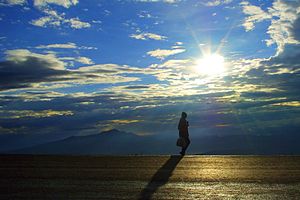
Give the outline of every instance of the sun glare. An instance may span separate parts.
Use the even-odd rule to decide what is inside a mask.
[[[220,74],[224,72],[225,70],[225,68],[224,57],[218,54],[209,54],[211,55],[206,55],[202,58],[196,61],[196,69],[200,74],[207,75],[211,76]]]

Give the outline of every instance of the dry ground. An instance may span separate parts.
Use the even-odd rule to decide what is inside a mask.
[[[300,199],[300,157],[296,156],[187,156],[183,157],[177,156],[62,156],[0,155],[0,199],[127,199]]]

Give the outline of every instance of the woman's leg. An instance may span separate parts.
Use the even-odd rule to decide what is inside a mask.
[[[190,141],[188,137],[184,138],[186,142],[186,143],[185,147],[182,147],[182,149],[181,154],[185,154],[186,149],[187,149],[190,144]]]

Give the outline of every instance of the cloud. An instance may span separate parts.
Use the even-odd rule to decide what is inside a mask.
[[[138,13],[138,17],[143,18],[154,18],[149,12],[145,11],[140,11],[142,12]]]
[[[66,14],[59,14],[54,10],[46,9],[42,11],[47,15],[47,16],[39,18],[40,19],[32,20],[30,23],[33,25],[43,27],[47,27],[47,25],[56,26],[60,26],[63,21],[64,23],[64,15]]]
[[[25,126],[26,133],[55,132],[63,133],[68,129],[73,129],[72,135],[88,130],[92,134],[100,131],[98,127],[107,125],[118,126],[129,131],[153,132],[153,125],[157,132],[164,130],[174,130],[180,112],[184,109],[191,115],[191,128],[203,124],[213,127],[219,124],[238,124],[242,127],[246,121],[251,123],[247,125],[246,133],[255,126],[255,121],[265,120],[271,123],[274,116],[289,119],[298,114],[296,109],[299,104],[299,59],[300,53],[298,44],[290,40],[284,46],[281,53],[269,59],[252,60],[237,60],[230,62],[230,70],[220,77],[213,78],[204,76],[192,70],[196,63],[191,59],[178,60],[174,59],[168,60],[168,56],[186,51],[180,42],[169,48],[153,49],[147,54],[165,60],[160,64],[155,64],[150,67],[136,67],[111,63],[105,64],[95,64],[92,59],[77,54],[73,57],[63,57],[58,53],[36,53],[23,49],[6,51],[6,60],[0,62],[0,85],[1,125],[0,129],[5,131],[10,127],[14,130]],[[273,10],[252,8],[249,3],[245,11],[254,28],[264,13],[272,17],[264,20],[275,21],[287,15],[287,25],[280,26],[285,29],[288,37],[299,40],[299,17],[290,22],[288,15],[294,16],[295,11],[291,8],[282,13],[272,5]],[[39,22],[41,27],[51,26],[56,27],[66,26],[79,28],[86,26],[77,22],[80,18],[69,18],[67,14],[49,9],[50,5],[58,5],[53,3],[42,7],[47,10],[41,16],[45,18]],[[63,49],[69,50],[88,49],[94,47],[84,47],[72,42],[66,43],[46,43],[36,47],[35,51]],[[143,40],[167,40],[166,36],[150,33],[135,33],[133,38]],[[67,69],[67,60],[93,66],[82,66],[77,69]],[[60,93],[49,91],[67,87],[74,87],[69,89],[59,89]],[[68,6],[60,5],[59,11]],[[90,84],[88,89],[83,84]],[[76,94],[72,91],[82,91]],[[134,122],[134,126],[129,125]]]
[[[6,115],[4,119],[11,119],[30,118],[41,118],[57,116],[66,116],[75,114],[71,111],[63,111],[53,110],[49,109],[51,110],[43,110],[39,111],[31,110],[15,110],[3,111],[5,110],[0,111],[0,119],[2,114]]]
[[[283,67],[287,67],[291,69],[296,68],[294,69],[298,69],[298,66],[300,63],[299,59],[300,55],[300,45],[298,44],[285,44],[285,45],[281,51],[277,55],[272,57],[267,61],[264,63],[267,63],[269,65],[275,65]]]
[[[49,16],[45,16],[47,17],[42,17],[36,20],[33,20],[29,23],[35,26],[44,27],[44,28],[47,27],[47,23],[48,24],[52,26],[60,26],[61,22],[60,21],[53,18]]]
[[[95,76],[102,74],[107,77],[116,77],[123,74],[148,73],[162,78],[164,73],[163,83],[151,84],[132,83],[121,85],[115,85],[101,90],[96,93],[74,93],[70,94],[44,93],[33,92],[14,96],[0,96],[0,105],[6,98],[10,98],[10,106],[15,105],[15,107],[4,108],[11,110],[27,110],[28,106],[34,110],[41,111],[38,121],[29,121],[28,117],[16,118],[21,114],[11,112],[9,121],[2,120],[1,126],[6,129],[12,127],[8,131],[22,131],[16,128],[32,126],[36,128],[27,128],[34,133],[38,133],[42,130],[47,130],[47,127],[52,127],[51,131],[66,131],[72,129],[73,134],[94,134],[105,128],[118,128],[128,131],[132,131],[140,134],[147,133],[157,133],[162,134],[161,130],[169,131],[174,129],[180,113],[183,109],[189,113],[192,132],[202,133],[200,128],[196,130],[197,124],[205,124],[206,128],[214,127],[219,124],[230,124],[245,127],[243,134],[260,133],[256,125],[259,121],[261,126],[264,122],[272,127],[272,122],[276,123],[283,119],[287,121],[281,122],[288,125],[297,122],[289,121],[298,113],[286,111],[295,109],[298,104],[297,93],[290,94],[281,87],[287,78],[280,78],[276,75],[268,75],[265,70],[271,67],[264,64],[260,64],[261,60],[241,60],[233,63],[234,73],[216,80],[212,79],[206,84],[196,83],[197,79],[202,77],[189,71],[189,66],[193,65],[193,60],[168,60],[162,64],[153,66],[151,70],[113,64],[106,64],[82,67],[74,71],[74,76],[84,76],[92,78],[89,83],[96,84]],[[42,110],[65,111],[70,111],[74,114],[60,119],[58,114],[50,117],[43,117]],[[70,80],[72,82],[86,81],[86,79]],[[246,73],[255,68],[256,72]],[[47,100],[47,104],[41,103]],[[293,117],[291,113],[295,113]]]
[[[267,12],[263,11],[260,7],[248,4],[249,3],[244,2],[243,4],[242,2],[243,8],[243,13],[247,15],[249,15],[245,20],[245,21],[243,24],[244,28],[245,26],[246,31],[250,31],[254,29],[254,24],[262,21],[267,19],[271,19],[273,17]]]
[[[292,111],[296,107],[288,106],[276,106],[271,104],[286,102],[290,100],[280,98],[267,101],[263,97],[264,93],[259,96],[256,93],[250,94],[242,98],[253,98],[252,101],[243,100],[241,97],[239,101],[230,103],[229,101],[218,102],[215,100],[237,94],[233,91],[225,92],[217,92],[194,95],[182,95],[181,89],[177,88],[177,96],[172,96],[164,95],[159,96],[154,93],[148,96],[126,93],[105,92],[93,93],[75,93],[66,95],[42,93],[23,93],[22,95],[10,96],[0,96],[0,103],[5,102],[9,97],[11,103],[5,108],[12,111],[11,113],[4,111],[3,116],[9,113],[10,119],[6,120],[0,117],[1,125],[6,131],[26,133],[30,131],[31,134],[49,132],[59,132],[64,133],[71,130],[73,135],[78,134],[96,134],[101,130],[108,127],[113,128],[118,128],[140,134],[148,133],[154,133],[163,134],[174,129],[176,125],[179,116],[183,109],[189,114],[191,127],[190,132],[195,133],[202,134],[203,128],[207,132],[209,127],[214,127],[219,124],[231,124],[235,126],[243,127],[243,131],[233,133],[242,134],[252,134],[250,133],[262,134],[256,127],[258,121],[260,125],[267,123],[269,127],[274,121],[278,122],[282,119],[286,120],[285,124],[297,123],[298,121],[288,121],[294,117],[289,114],[288,110]],[[53,115],[47,118],[45,110],[62,111],[70,111],[74,114],[63,117],[59,115]],[[27,111],[24,107],[37,111],[38,115],[34,116],[26,117]],[[265,97],[271,97],[278,93],[265,93]],[[150,86],[149,93],[156,87]],[[40,120],[31,120],[32,117],[38,118]],[[47,103],[43,103],[43,99],[48,99]],[[21,113],[24,117],[18,118]],[[200,130],[195,128],[201,126]],[[17,129],[23,127],[22,131]],[[18,109],[20,112],[13,112]],[[34,99],[34,101],[29,101],[29,99]],[[210,133],[220,133],[219,131]],[[85,102],[94,102],[92,103],[83,103]],[[133,127],[131,123],[135,123]]]
[[[112,123],[115,124],[129,124],[141,122],[142,120],[127,119],[119,119],[115,120],[111,120],[107,121],[110,125]]]
[[[34,6],[40,7],[44,7],[50,5],[48,4],[53,4],[65,7],[65,8],[69,8],[69,7],[77,4],[80,2],[77,0],[34,0]]]
[[[88,28],[92,25],[90,23],[86,22],[79,21],[81,20],[77,17],[75,18],[67,19],[66,22],[70,23],[71,27],[77,29]]]
[[[300,15],[299,17],[300,9],[300,1],[275,1],[265,12],[266,17],[260,16],[264,14],[258,14],[254,12],[247,12],[250,16],[245,20],[249,19],[254,24],[258,22],[256,19],[260,18],[266,20],[270,20],[270,24],[267,32],[271,38],[266,41],[268,45],[277,44],[277,51],[275,55],[270,57],[269,59],[261,60],[259,67],[251,70],[250,69],[248,73],[256,71],[256,75],[264,76],[271,81],[273,81],[272,84],[278,85],[277,87],[287,90],[296,90],[295,85],[300,83],[297,80],[297,74],[299,74],[300,69],[299,71],[298,67],[300,63],[299,61],[300,51],[300,38],[299,34],[300,26]],[[249,3],[245,2],[241,5],[244,7],[251,6]],[[285,78],[287,78],[285,81],[281,81]]]
[[[291,102],[287,102],[275,103],[271,105],[278,106],[285,106],[296,107],[300,107],[300,101],[289,101]]]
[[[95,50],[99,49],[97,47],[83,46],[78,46],[77,44],[70,42],[69,43],[53,44],[44,45],[40,45],[34,48],[39,49],[76,49],[91,50]]]
[[[273,44],[277,44],[278,48],[277,49],[277,55],[282,52],[286,44],[300,44],[295,34],[297,23],[299,19],[299,12],[300,2],[298,1],[277,0],[265,11],[260,8],[260,7],[252,5],[247,2],[242,2],[243,12],[249,16],[245,18],[244,25],[246,32],[254,29],[256,23],[268,20],[271,22],[267,32],[271,38],[266,40],[266,44],[269,46]]]
[[[66,43],[64,44],[54,44],[44,45],[40,45],[35,48],[40,49],[45,49],[56,48],[71,49],[76,49],[77,47],[78,46],[74,43]]]
[[[34,6],[42,8],[52,4],[65,7],[66,8],[70,8],[68,7],[73,6],[79,3],[79,1],[77,0],[34,0],[33,2]],[[3,0],[0,2],[0,6],[2,5],[6,6],[10,6],[21,5],[27,4],[27,0]]]
[[[10,50],[5,52],[6,56],[6,61],[0,62],[0,90],[5,90],[21,88],[51,88],[51,84],[55,88],[55,84],[62,85],[62,86],[70,84],[86,84],[109,83],[118,83],[136,81],[140,79],[136,77],[127,77],[126,74],[135,73],[145,73],[142,69],[126,66],[122,66],[110,64],[97,65],[77,68],[79,69],[69,70],[65,68],[65,63],[59,58],[57,58],[55,54],[43,54],[33,53],[25,49],[19,49],[15,50]],[[73,59],[76,61],[85,64],[93,64],[92,60],[86,57],[80,57]]]
[[[64,24],[66,24],[70,26],[71,28],[78,29],[87,28],[91,27],[91,24],[87,22],[82,22],[78,17],[69,19],[65,18],[65,14],[64,13],[62,14],[57,13],[55,10],[45,9],[43,11],[44,14],[45,12],[46,16],[40,18],[35,20],[33,20],[29,23],[35,26],[44,27],[44,28],[50,26],[55,27],[59,27]]]
[[[147,52],[147,54],[153,57],[159,58],[160,59],[164,59],[169,56],[185,52],[186,50],[182,48],[181,49],[175,48],[177,49],[158,49],[151,51]]]
[[[213,0],[203,3],[205,6],[214,7],[212,6],[217,6],[225,4],[228,4],[232,2],[232,0]]]
[[[171,87],[162,86],[168,91],[169,89],[168,94],[172,96],[177,94],[179,88],[182,92],[182,94],[191,94],[195,93],[202,92],[202,89],[198,90],[199,89],[192,88],[196,85],[200,86],[200,82],[195,82],[199,80],[204,80],[206,80],[202,77],[203,76],[195,71],[196,63],[191,59],[178,60],[172,59],[173,60],[168,60],[165,62],[161,64],[151,66],[151,68],[155,69],[154,74],[153,74],[159,81],[168,82],[168,83]],[[205,84],[205,81],[201,84]]]
[[[103,73],[108,75],[111,74],[110,77],[111,75],[126,74],[149,74],[153,73],[153,70],[146,68],[139,68],[126,65],[108,64],[98,64],[94,65],[81,67],[76,71],[87,73],[92,73],[99,74]]]
[[[130,35],[130,37],[138,40],[146,40],[150,39],[157,40],[164,40],[168,38],[165,36],[160,35],[152,33],[141,33],[139,34],[134,34]]]
[[[25,49],[17,49],[15,50],[8,50],[5,52],[7,61],[10,62],[12,62],[18,64],[24,62],[26,62],[31,59],[31,60],[35,60],[41,63],[44,63],[44,66],[47,66],[45,67],[57,70],[65,70],[64,63],[58,60],[54,54],[41,54],[30,52],[29,50]]]
[[[8,6],[23,5],[27,3],[27,1],[25,0],[5,0],[0,2],[0,6]]]
[[[94,64],[94,63],[90,58],[84,57],[78,57],[76,60],[76,61],[81,63],[84,64]]]
[[[63,61],[73,61],[84,64],[89,64],[87,65],[91,64],[95,64],[94,63],[90,58],[86,57],[85,57],[79,56],[81,57],[60,57],[59,59]]]
[[[143,89],[147,89],[151,87],[147,85],[131,85],[129,86],[125,86],[124,89],[137,90]]]
[[[0,65],[0,82],[1,84],[0,89],[3,90],[8,89],[29,87],[32,83],[45,82],[58,81],[62,79],[70,73],[64,70],[64,63],[57,59],[54,55],[50,54],[44,55],[32,53],[30,51],[22,49],[17,50],[11,50],[6,52],[7,56],[7,61],[1,62]]]

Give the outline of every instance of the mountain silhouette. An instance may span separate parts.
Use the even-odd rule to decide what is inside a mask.
[[[131,133],[120,131],[116,129],[111,130],[102,132],[99,134],[90,135],[86,136],[74,136],[68,137],[62,140],[47,143],[33,146],[28,148],[24,148],[17,150],[11,151],[8,153],[35,154],[99,154],[122,154],[126,155],[131,154],[158,154],[161,152],[167,152],[171,153],[174,148],[174,140],[172,144],[173,145],[167,144],[171,142],[167,140],[162,141],[153,136],[141,136]]]
[[[163,137],[160,135],[149,135],[143,136],[128,132],[113,129],[111,130],[102,132],[98,134],[83,136],[73,136],[62,139],[15,150],[6,151],[2,151],[2,153],[25,154],[57,154],[80,155],[128,155],[141,154],[145,155],[154,154],[177,154],[180,149],[174,145],[178,136],[177,133]],[[195,134],[191,136],[191,145],[187,153],[190,154],[216,154],[257,155],[300,155],[300,148],[299,144],[300,138],[300,134],[283,134],[275,133],[271,135],[226,135],[222,136],[214,135],[202,137]]]

